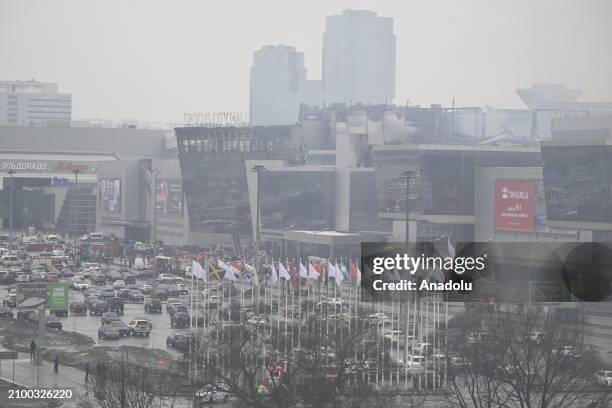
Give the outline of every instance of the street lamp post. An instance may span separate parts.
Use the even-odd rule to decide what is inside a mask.
[[[77,263],[77,239],[79,231],[78,222],[78,174],[82,171],[78,169],[71,170],[75,177],[75,189],[74,193],[73,214],[74,214],[73,219],[74,236],[73,259],[73,273],[76,273]]]
[[[410,207],[409,203],[410,191],[410,182],[412,178],[419,177],[417,173],[411,170],[404,170],[397,178],[406,180],[406,197],[405,220],[405,246],[406,252],[408,255],[409,247],[409,223]],[[405,340],[403,355],[404,363],[406,363],[408,346],[409,346],[410,324],[410,301],[406,301],[406,306],[405,319],[406,317]],[[417,322],[413,322],[415,328]],[[416,296],[415,298],[415,308],[416,306]],[[399,338],[398,343],[399,345]]]
[[[12,231],[14,227],[13,213],[14,199],[14,180],[13,176],[15,172],[14,170],[9,170],[8,173],[10,176],[10,181],[11,179],[10,186],[9,211],[9,229]]]
[[[256,264],[257,272],[259,272],[260,266],[260,228],[260,218],[261,196],[261,192],[260,185],[262,172],[266,170],[263,165],[255,165],[250,171],[257,173],[256,208],[256,221],[255,225],[256,231],[255,230],[256,237],[255,248]]]
[[[151,233],[150,233],[153,252],[154,272],[157,273],[158,271],[157,258],[157,237],[156,233],[157,215],[156,216],[157,208],[156,204],[157,192],[157,176],[164,173],[159,170],[152,170],[152,186],[151,190],[152,194],[152,199],[151,222]]]

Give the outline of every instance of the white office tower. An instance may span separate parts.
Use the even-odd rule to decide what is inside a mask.
[[[253,64],[250,70],[250,121],[252,125],[284,125],[295,124],[298,120],[300,99],[299,94],[301,84],[306,78],[306,70],[304,66],[304,55],[293,47],[284,45],[266,45],[253,54]]]
[[[375,12],[359,10],[345,10],[342,14],[327,17],[326,26],[326,31],[323,35],[323,66],[322,81],[325,103],[334,102],[374,104],[391,103],[395,95],[396,39],[393,30],[393,18],[379,17]]]
[[[35,126],[45,126],[56,123],[67,124],[71,121],[72,94],[58,93],[58,83],[39,82],[31,79],[31,81],[0,81],[0,125]]]

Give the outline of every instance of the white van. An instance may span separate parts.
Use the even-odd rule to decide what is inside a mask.
[[[46,242],[51,243],[56,243],[60,241],[60,237],[58,235],[54,235],[50,234],[45,237]]]
[[[22,265],[20,260],[16,255],[12,254],[5,254],[7,255],[3,255],[0,259],[0,263],[4,266],[6,267],[13,266],[18,266]]]

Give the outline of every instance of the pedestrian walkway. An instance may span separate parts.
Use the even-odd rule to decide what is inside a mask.
[[[84,393],[84,384],[85,374],[83,370],[67,366],[62,366],[60,359],[59,371],[56,375],[53,371],[53,362],[42,361],[39,367],[30,358],[29,353],[19,353],[18,358],[14,363],[14,380],[16,384],[25,387],[35,389],[45,388],[60,389],[71,389],[75,396],[72,400],[65,402],[61,407],[72,407],[76,406],[76,394]],[[13,381],[13,365],[11,360],[4,360],[1,368],[0,377],[1,379],[10,383]]]

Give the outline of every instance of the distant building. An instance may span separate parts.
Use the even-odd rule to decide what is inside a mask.
[[[58,83],[32,81],[0,81],[0,125],[37,126],[46,126],[52,122],[69,123],[71,119],[72,95],[58,92]]]
[[[306,70],[304,66],[304,55],[293,47],[282,45],[273,46],[268,44],[253,54],[253,64],[250,70],[250,116],[252,125],[280,125],[295,124],[298,118],[300,99],[300,85],[306,78]]]
[[[347,10],[343,14],[328,17],[326,31],[323,38],[322,80],[308,80],[304,60],[304,55],[293,47],[284,45],[268,45],[253,53],[253,64],[250,70],[250,121],[252,126],[292,125],[298,122],[300,106],[304,104],[315,106],[328,105],[336,103],[353,104],[384,104],[391,103],[395,94],[395,36],[393,32],[393,22],[391,18],[378,17],[375,12]]]
[[[375,12],[360,10],[345,10],[342,14],[327,17],[326,31],[323,35],[323,61],[322,84],[326,102],[334,102],[374,104],[391,103],[395,95],[396,39],[393,30],[393,18],[379,17]]]

